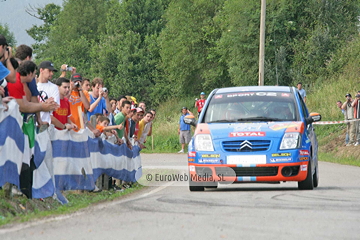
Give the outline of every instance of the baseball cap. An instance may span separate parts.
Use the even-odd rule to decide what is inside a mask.
[[[73,74],[71,77],[71,81],[82,81],[83,79],[81,74],[77,73]]]
[[[144,110],[142,108],[138,107],[136,108],[136,112],[144,112]]]
[[[2,35],[0,33],[0,45],[4,45],[8,46],[8,44],[6,38]]]
[[[352,97],[350,93],[348,93],[344,96],[347,97]]]
[[[205,93],[203,92],[201,92],[200,95],[205,95]]]
[[[40,70],[40,68],[44,69],[48,69],[52,71],[57,72],[57,71],[54,67],[53,63],[49,61],[44,61],[40,63],[39,68]]]

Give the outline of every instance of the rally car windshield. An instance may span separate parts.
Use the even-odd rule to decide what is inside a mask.
[[[298,116],[295,105],[294,96],[292,93],[286,92],[240,92],[238,93],[225,93],[217,94],[212,97],[206,110],[203,122],[210,123],[242,122],[273,121],[298,121]]]

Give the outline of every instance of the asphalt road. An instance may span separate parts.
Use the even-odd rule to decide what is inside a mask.
[[[0,239],[5,240],[25,239],[29,240],[50,239],[152,239],[326,239],[360,239],[360,168],[356,167],[320,162],[320,180],[319,187],[314,190],[299,191],[296,183],[266,184],[239,184],[226,186],[201,192],[190,192],[186,186],[178,186],[172,182],[167,182],[160,186],[151,186],[114,202],[99,205],[85,209],[74,214],[39,221],[0,228]],[[144,169],[151,166],[153,170],[158,166],[172,167],[179,169],[186,165],[186,154],[142,154]]]

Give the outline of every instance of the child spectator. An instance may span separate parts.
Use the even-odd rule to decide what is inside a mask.
[[[96,127],[102,134],[105,131],[109,131],[119,129],[119,130],[123,129],[123,125],[121,124],[117,125],[109,126],[110,120],[105,116],[99,116],[97,119],[97,123]]]

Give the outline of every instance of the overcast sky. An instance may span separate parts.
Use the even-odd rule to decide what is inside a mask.
[[[0,18],[0,24],[8,24],[9,29],[14,35],[18,45],[23,44],[30,45],[34,43],[34,40],[27,34],[25,30],[30,28],[34,25],[39,25],[43,22],[35,18],[26,13],[25,10],[30,5],[36,7],[43,7],[49,3],[54,3],[58,5],[62,5],[63,0],[0,0],[0,7],[1,11]]]

